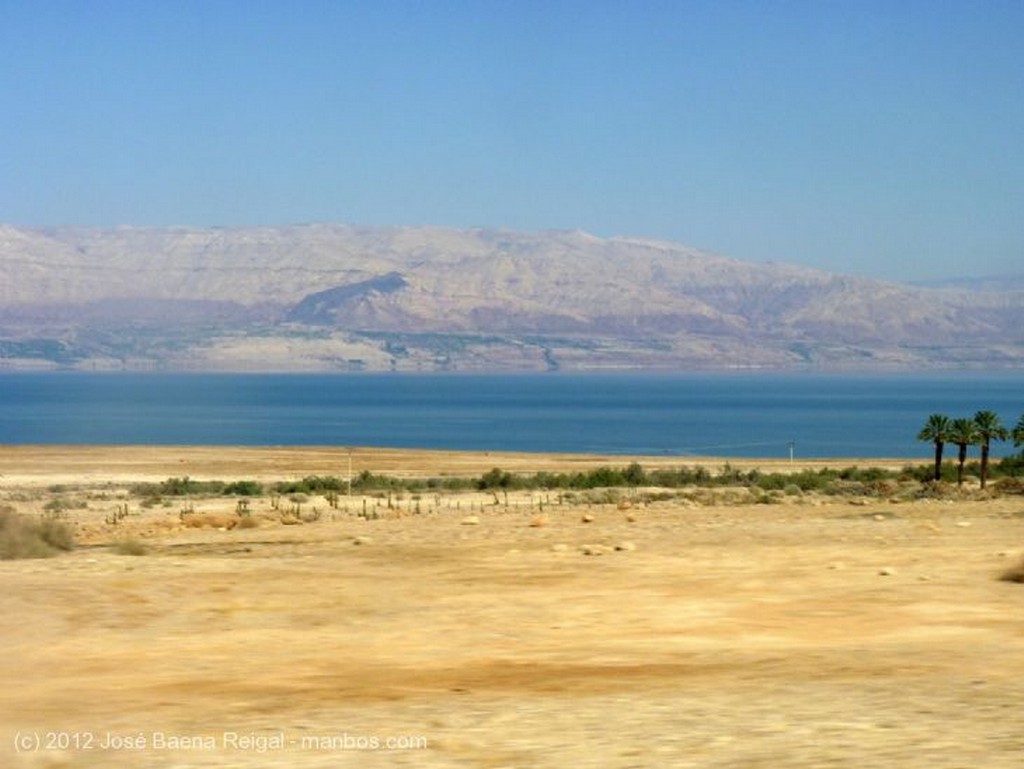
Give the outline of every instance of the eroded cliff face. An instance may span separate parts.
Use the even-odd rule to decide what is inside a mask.
[[[581,232],[529,232],[309,225],[288,227],[228,229],[26,229],[0,225],[0,365],[234,370],[704,368],[821,366],[859,368],[1024,365],[1024,293],[1018,288],[979,291],[916,287],[829,274],[787,265],[742,262],[675,244],[630,238],[601,239]]]

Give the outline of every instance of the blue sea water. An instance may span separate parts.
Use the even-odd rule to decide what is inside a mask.
[[[0,444],[321,445],[695,456],[786,457],[792,440],[796,457],[930,457],[931,447],[914,439],[930,413],[969,416],[979,409],[994,409],[1011,428],[1024,412],[1024,372],[872,376],[772,374],[532,374],[510,375],[410,374],[280,375],[45,372],[0,374]],[[995,457],[1015,451],[1010,444],[994,446]]]

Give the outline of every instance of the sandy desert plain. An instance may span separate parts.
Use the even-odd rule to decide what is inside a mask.
[[[638,490],[623,502],[559,502],[544,492],[510,492],[508,505],[484,493],[422,494],[418,515],[408,494],[390,510],[366,498],[377,519],[360,517],[363,497],[342,498],[336,510],[315,498],[319,521],[286,526],[268,495],[251,500],[252,528],[185,528],[179,499],[146,508],[126,491],[135,483],[178,478],[275,481],[347,473],[347,453],[339,448],[0,447],[0,505],[36,515],[55,497],[77,500],[66,516],[77,532],[77,549],[54,558],[1,561],[0,766],[5,767],[694,767],[1021,767],[1024,760],[1024,585],[996,579],[1024,550],[1024,496],[927,500],[789,495],[772,504],[754,504],[742,490],[719,490],[702,501]],[[496,466],[516,473],[623,466],[635,458],[362,450],[353,452],[353,470],[411,477],[480,474]],[[236,498],[190,498],[198,514],[233,516]],[[815,463],[734,461],[736,467],[803,468]],[[646,469],[698,461],[636,457]],[[142,555],[121,554],[126,537],[145,546]],[[113,525],[110,516],[125,502],[130,514]]]

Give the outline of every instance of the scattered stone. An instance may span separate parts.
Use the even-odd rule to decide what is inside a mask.
[[[580,551],[583,555],[594,556],[599,556],[610,552],[610,548],[608,546],[596,544],[585,544],[580,547]]]
[[[466,517],[461,520],[461,525],[480,525],[480,520],[479,516],[475,515],[471,515]]]
[[[590,523],[595,520],[593,514],[585,513],[581,518],[581,522],[586,523]]]
[[[567,552],[569,548],[567,544],[561,543],[557,543],[552,546],[551,549],[552,552]]]
[[[547,517],[543,515],[536,515],[529,521],[529,526],[534,528],[543,527],[548,525],[549,521]]]
[[[843,563],[839,562],[834,562],[828,565],[828,570],[843,570],[845,567]]]
[[[353,538],[352,543],[354,545],[359,546],[372,544],[374,540],[372,537],[364,535],[360,535]]]
[[[616,544],[614,550],[619,551],[632,552],[636,550],[636,544],[631,541],[624,541]]]
[[[965,528],[973,526],[971,525],[973,524],[969,521],[957,521],[955,525],[958,527]]]
[[[884,567],[879,570],[878,574],[881,576],[892,576],[897,573],[895,568],[891,567]]]
[[[884,521],[886,520],[886,516],[882,514],[875,514],[872,518],[876,521]]]

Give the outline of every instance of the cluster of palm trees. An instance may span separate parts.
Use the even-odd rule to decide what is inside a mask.
[[[990,446],[993,441],[1004,441],[1012,438],[1015,446],[1024,445],[1024,414],[1011,431],[1002,424],[998,415],[992,411],[977,411],[973,418],[961,418],[951,419],[945,415],[936,413],[931,415],[917,437],[922,441],[933,442],[935,449],[934,480],[941,480],[943,450],[946,443],[958,445],[958,453],[957,484],[962,486],[964,466],[969,446],[980,446],[981,452],[980,479],[982,489],[986,487]]]

